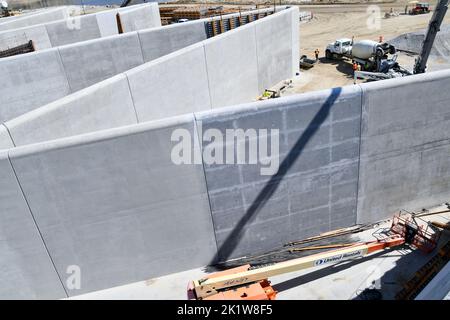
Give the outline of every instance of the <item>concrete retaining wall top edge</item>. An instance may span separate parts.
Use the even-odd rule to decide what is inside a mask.
[[[68,148],[72,146],[90,144],[125,136],[135,135],[146,131],[169,127],[180,125],[194,121],[193,113],[154,121],[145,122],[99,131],[53,140],[18,147],[9,149],[9,153],[11,157],[18,158],[33,154],[36,154],[52,150]]]
[[[334,90],[338,89],[341,90],[340,96],[352,97],[361,94],[361,87],[353,85],[349,85],[343,87],[333,88],[303,93],[272,99],[247,103],[224,107],[216,109],[197,112],[195,114],[196,119],[200,120],[205,118],[209,118],[217,116],[230,116],[249,112],[269,110],[282,107],[285,108],[299,104],[308,105],[316,103],[318,101],[323,100],[330,96]]]

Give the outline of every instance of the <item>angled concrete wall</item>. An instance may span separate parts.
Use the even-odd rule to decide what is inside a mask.
[[[67,19],[71,8],[64,6],[63,7],[51,8],[40,10],[26,14],[22,16],[17,16],[12,19],[9,19],[3,22],[4,18],[0,19],[0,31],[15,29],[26,27],[58,20]]]
[[[109,287],[207,264],[216,258],[223,259],[269,250],[286,242],[361,222],[374,221],[391,216],[391,212],[400,208],[417,208],[449,200],[449,147],[447,106],[450,99],[448,92],[442,89],[450,78],[449,70],[394,80],[327,90],[170,118],[10,149],[0,157],[0,197],[7,200],[0,202],[0,211],[10,223],[7,230],[0,230],[8,239],[11,230],[28,222],[10,220],[25,216],[27,203],[43,239],[60,278],[65,284],[67,265],[79,265],[82,272],[82,290],[67,290],[72,295]],[[203,135],[210,129],[216,129],[223,134],[226,129],[279,129],[280,168],[274,176],[261,175],[262,165],[209,163],[206,159],[212,145]],[[54,280],[35,283],[23,276],[23,260],[14,258],[23,247],[2,251],[7,252],[13,276],[7,279],[7,289],[23,282],[31,288],[25,295],[41,297],[40,286],[51,283],[53,287],[44,289],[52,295],[63,295]],[[176,165],[173,161],[174,148],[181,133],[187,133],[188,149],[197,164]],[[116,112],[124,112],[133,124],[131,105],[123,110],[118,103]],[[46,252],[38,251],[32,260],[48,262]],[[126,91],[124,75],[115,78],[116,85]],[[101,119],[108,110],[98,110],[97,119]],[[198,46],[187,51],[195,57]],[[48,276],[54,279],[55,273],[48,270]],[[54,119],[59,117],[58,112],[55,108]],[[237,145],[232,141],[235,155]],[[236,143],[245,141],[241,136]]]
[[[279,130],[279,135],[274,137],[279,140],[279,156],[273,151],[267,155],[279,160],[280,166],[278,173],[272,176],[262,175],[260,169],[268,166],[259,164],[205,164],[205,172],[220,259],[222,260],[272,249],[294,239],[299,239],[341,227],[352,225],[356,222],[356,202],[359,152],[361,93],[358,87],[345,87],[300,95],[235,107],[231,107],[211,112],[196,114],[197,126],[202,125],[203,133],[210,129],[219,129],[225,137],[227,129],[259,130],[267,128],[269,136],[271,128]],[[236,157],[238,143],[244,143],[242,136],[233,147]],[[211,147],[209,142],[203,142],[204,151]]]
[[[44,105],[59,98],[66,96],[71,92],[59,53],[58,49],[52,49],[41,52],[29,53],[25,58],[18,56],[5,58],[0,61],[0,89],[0,122],[7,121],[36,108],[36,106]]]
[[[56,103],[52,103],[43,108],[37,109],[13,120],[8,122],[7,126],[15,145],[18,146],[29,144],[38,141],[54,140],[56,136],[60,137],[64,137],[82,134],[88,132],[138,123],[133,104],[132,98],[129,92],[128,82],[125,75],[119,75],[105,81],[105,85],[98,90],[95,95],[90,95],[91,88],[88,88],[66,97]],[[4,135],[0,126],[0,148],[12,143],[7,137],[6,128]]]
[[[184,129],[195,140],[194,117],[190,115],[165,121],[138,125],[26,147],[10,149],[10,157],[27,200],[56,268],[63,280],[67,277],[66,270],[69,265],[79,266],[81,271],[81,290],[66,288],[69,296],[146,279],[156,276],[202,266],[212,259],[216,250],[202,165],[176,165],[171,159],[172,148],[177,142],[170,142],[174,129]],[[192,142],[190,152],[197,158],[202,158]],[[3,190],[10,191],[10,186],[4,186]]]
[[[211,103],[214,108],[250,101],[258,96],[258,81],[257,58],[255,28],[255,24],[249,24],[239,28],[217,36],[206,41],[205,44],[205,52],[208,69],[209,83],[211,94]]]
[[[218,36],[195,44],[159,58],[160,54],[165,54],[181,47],[177,41],[182,37],[181,45],[188,45],[206,36],[204,22],[185,23],[181,26],[146,30],[138,33],[142,47],[142,55],[139,47],[136,33],[87,42],[63,47],[59,50],[71,90],[75,91],[140,63],[144,60],[158,57],[157,59],[125,72],[129,85],[129,92],[124,93],[123,99],[117,94],[114,99],[99,100],[106,90],[113,91],[106,86],[114,86],[114,82],[99,82],[76,96],[68,99],[72,102],[67,105],[67,99],[56,101],[49,106],[43,106],[41,111],[24,116],[6,123],[13,136],[23,136],[27,130],[43,130],[42,134],[36,132],[25,139],[14,138],[16,145],[42,141],[64,137],[72,131],[63,131],[73,116],[87,111],[85,105],[93,106],[102,101],[102,109],[106,110],[111,104],[111,111],[120,103],[128,106],[130,94],[139,121],[148,121],[250,101],[256,98],[264,89],[292,76],[297,70],[297,66],[292,65],[292,58],[299,49],[290,39],[292,30],[298,28],[298,19],[291,18],[299,13],[297,8],[291,8],[260,20],[257,25],[249,24]],[[264,30],[268,33],[274,28],[265,26],[279,23],[280,19],[288,22],[279,24],[282,30],[275,34],[288,34],[287,38],[281,37],[276,45],[279,49],[273,52],[281,56],[271,56],[269,51],[261,49],[261,59],[257,54],[256,45],[262,48],[274,39],[266,39],[263,33],[256,37],[256,29]],[[90,121],[87,115],[73,120],[77,128],[74,132],[81,133],[105,129],[105,125],[117,126],[130,124],[125,119],[122,124],[116,120]],[[62,110],[81,108],[70,112],[56,111],[60,103]],[[52,123],[51,127],[44,127],[39,124],[43,121],[48,124]],[[155,49],[156,44],[160,43],[167,39],[161,48]],[[89,65],[90,60],[98,61],[96,66]],[[88,121],[83,131],[78,131],[83,128],[82,121]],[[58,114],[58,118],[53,117],[54,112]],[[46,114],[51,120],[45,121]],[[96,123],[100,126],[95,128]]]
[[[123,9],[118,11],[122,27],[125,32],[135,31],[145,29],[153,28],[161,26],[160,15],[157,3],[150,3],[150,5],[144,4],[127,7]]]
[[[360,85],[363,91],[363,110],[361,160],[358,214],[358,222],[368,222],[388,217],[395,211],[402,209],[420,209],[424,207],[448,201],[450,194],[450,142],[449,119],[450,91],[446,89],[450,81],[450,70]]]
[[[188,29],[192,33],[178,44],[175,40],[179,38],[178,31],[184,36],[183,26],[180,24],[175,27],[160,27],[153,36],[152,30],[146,30],[139,34],[135,32],[87,41],[24,55],[5,58],[0,60],[0,70],[3,75],[0,79],[0,122],[8,121],[24,113],[45,105],[79,90],[132,68],[144,62],[144,58],[152,59],[179,49],[181,45],[190,45],[206,37],[205,29],[198,28],[198,24],[188,24],[195,27]],[[165,38],[164,50],[154,50],[155,44],[153,40],[164,41]]]
[[[203,44],[199,43],[188,47],[129,71],[125,73],[129,81],[131,94],[139,121],[146,121],[164,118],[196,111],[207,110],[211,108],[210,98],[210,94],[208,86],[208,72],[205,61],[205,54]]]
[[[102,39],[88,41],[59,48],[59,51],[66,75],[72,92],[88,87],[94,84],[137,66],[143,64],[143,57],[138,35],[136,32],[115,37],[109,37]]]
[[[0,38],[1,40],[0,49],[4,49],[16,46],[27,42],[32,39],[36,50],[41,50],[64,45],[98,38],[118,34],[119,30],[116,19],[116,14],[125,14],[129,19],[135,23],[122,26],[123,33],[136,31],[138,27],[149,28],[157,27],[161,26],[158,3],[146,3],[146,4],[134,6],[137,8],[123,8],[113,9],[103,12],[88,14],[31,26],[3,31],[0,32]]]
[[[1,263],[0,298],[5,299],[50,299],[61,298],[66,296],[60,281],[35,224],[12,167],[7,152],[0,152],[0,245]]]
[[[144,57],[144,61],[147,62],[163,56],[175,51],[204,40],[207,38],[205,30],[205,20],[198,20],[196,21],[191,21],[181,24],[174,24],[166,26],[162,28],[156,28],[144,30],[139,30],[138,33]]]
[[[0,125],[0,150],[8,149],[14,147],[14,145],[12,141],[9,133],[6,126],[4,125]]]

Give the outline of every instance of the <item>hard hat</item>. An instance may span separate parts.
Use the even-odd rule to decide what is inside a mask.
[[[5,1],[1,1],[0,4],[2,8],[8,8],[8,3]]]

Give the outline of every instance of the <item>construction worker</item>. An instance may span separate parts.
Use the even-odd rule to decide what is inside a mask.
[[[313,52],[315,53],[315,56],[316,62],[319,58],[319,49],[317,49]]]
[[[357,77],[356,72],[358,69],[358,63],[357,65],[356,61],[353,60],[352,67],[354,75],[354,84],[356,84]]]

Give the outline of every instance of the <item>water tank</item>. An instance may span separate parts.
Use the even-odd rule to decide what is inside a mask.
[[[379,43],[375,41],[369,40],[362,40],[360,41],[354,42],[352,48],[352,56],[362,59],[367,59],[375,55],[376,54],[376,50],[379,45]]]

